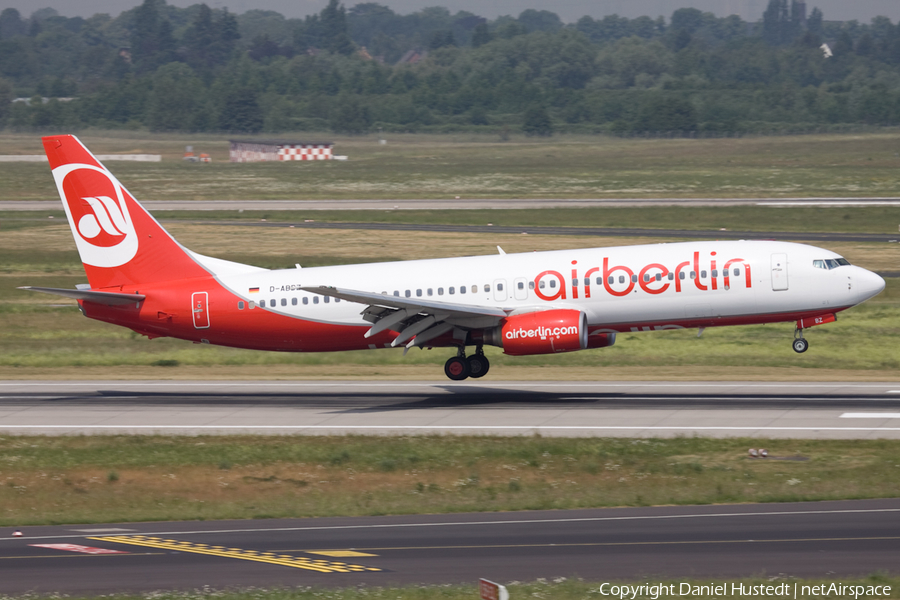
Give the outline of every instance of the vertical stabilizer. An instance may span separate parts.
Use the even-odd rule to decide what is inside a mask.
[[[130,287],[165,281],[207,276],[208,272],[195,261],[130,194],[122,185],[90,152],[74,135],[42,137],[46,154],[82,261],[92,288]]]

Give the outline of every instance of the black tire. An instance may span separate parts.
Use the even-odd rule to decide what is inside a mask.
[[[803,353],[808,350],[809,344],[807,340],[802,338],[798,338],[793,341],[792,347],[795,352],[799,353]]]
[[[457,381],[465,380],[470,374],[469,364],[466,358],[462,357],[451,357],[445,364],[444,370],[447,377],[452,380]]]
[[[469,368],[469,376],[473,378],[480,378],[484,376],[488,373],[490,366],[488,359],[483,355],[476,355],[468,356],[467,360]]]

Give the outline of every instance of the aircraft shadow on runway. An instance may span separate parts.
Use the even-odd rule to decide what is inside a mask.
[[[45,394],[0,394],[0,406],[55,404],[106,406],[114,405],[206,407],[221,406],[248,406],[282,408],[327,409],[336,414],[368,413],[431,409],[558,409],[568,407],[606,409],[675,408],[698,409],[858,409],[863,408],[900,409],[900,397],[801,394],[751,395],[737,393],[724,395],[670,394],[662,393],[640,394],[620,392],[554,392],[499,389],[486,386],[440,386],[442,392],[374,392],[340,391],[297,393],[232,393],[225,395],[209,392],[139,392],[128,390],[102,390],[95,393],[62,395],[49,398]]]

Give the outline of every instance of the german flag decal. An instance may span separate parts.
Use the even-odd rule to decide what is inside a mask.
[[[249,288],[249,293],[259,293],[259,287],[252,287],[254,288]]]

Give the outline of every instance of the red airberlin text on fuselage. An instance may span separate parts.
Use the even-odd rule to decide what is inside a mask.
[[[716,253],[711,251],[709,259],[709,269],[712,274],[708,285],[701,281],[701,273],[706,273],[706,263],[701,271],[700,252],[694,252],[691,260],[680,262],[672,270],[660,263],[647,264],[636,272],[627,266],[621,265],[610,266],[608,257],[604,257],[602,267],[592,267],[586,270],[582,276],[578,275],[577,261],[572,261],[570,290],[572,299],[579,299],[579,287],[583,287],[584,298],[592,298],[591,277],[599,277],[606,292],[613,296],[622,297],[634,292],[636,282],[644,292],[654,295],[660,294],[672,287],[677,294],[683,291],[683,286],[692,283],[699,291],[717,290],[719,286]],[[534,281],[534,290],[537,297],[544,301],[567,300],[567,280],[558,270],[546,270],[537,275]],[[752,287],[750,264],[744,258],[731,258],[725,262],[722,268],[723,284],[725,290],[731,289],[732,269],[736,264],[743,267],[744,282],[747,289]],[[542,282],[545,278],[549,280],[551,291],[558,281],[559,288],[549,294],[545,293]],[[623,289],[615,289],[617,276],[622,279],[619,284],[626,284]]]

